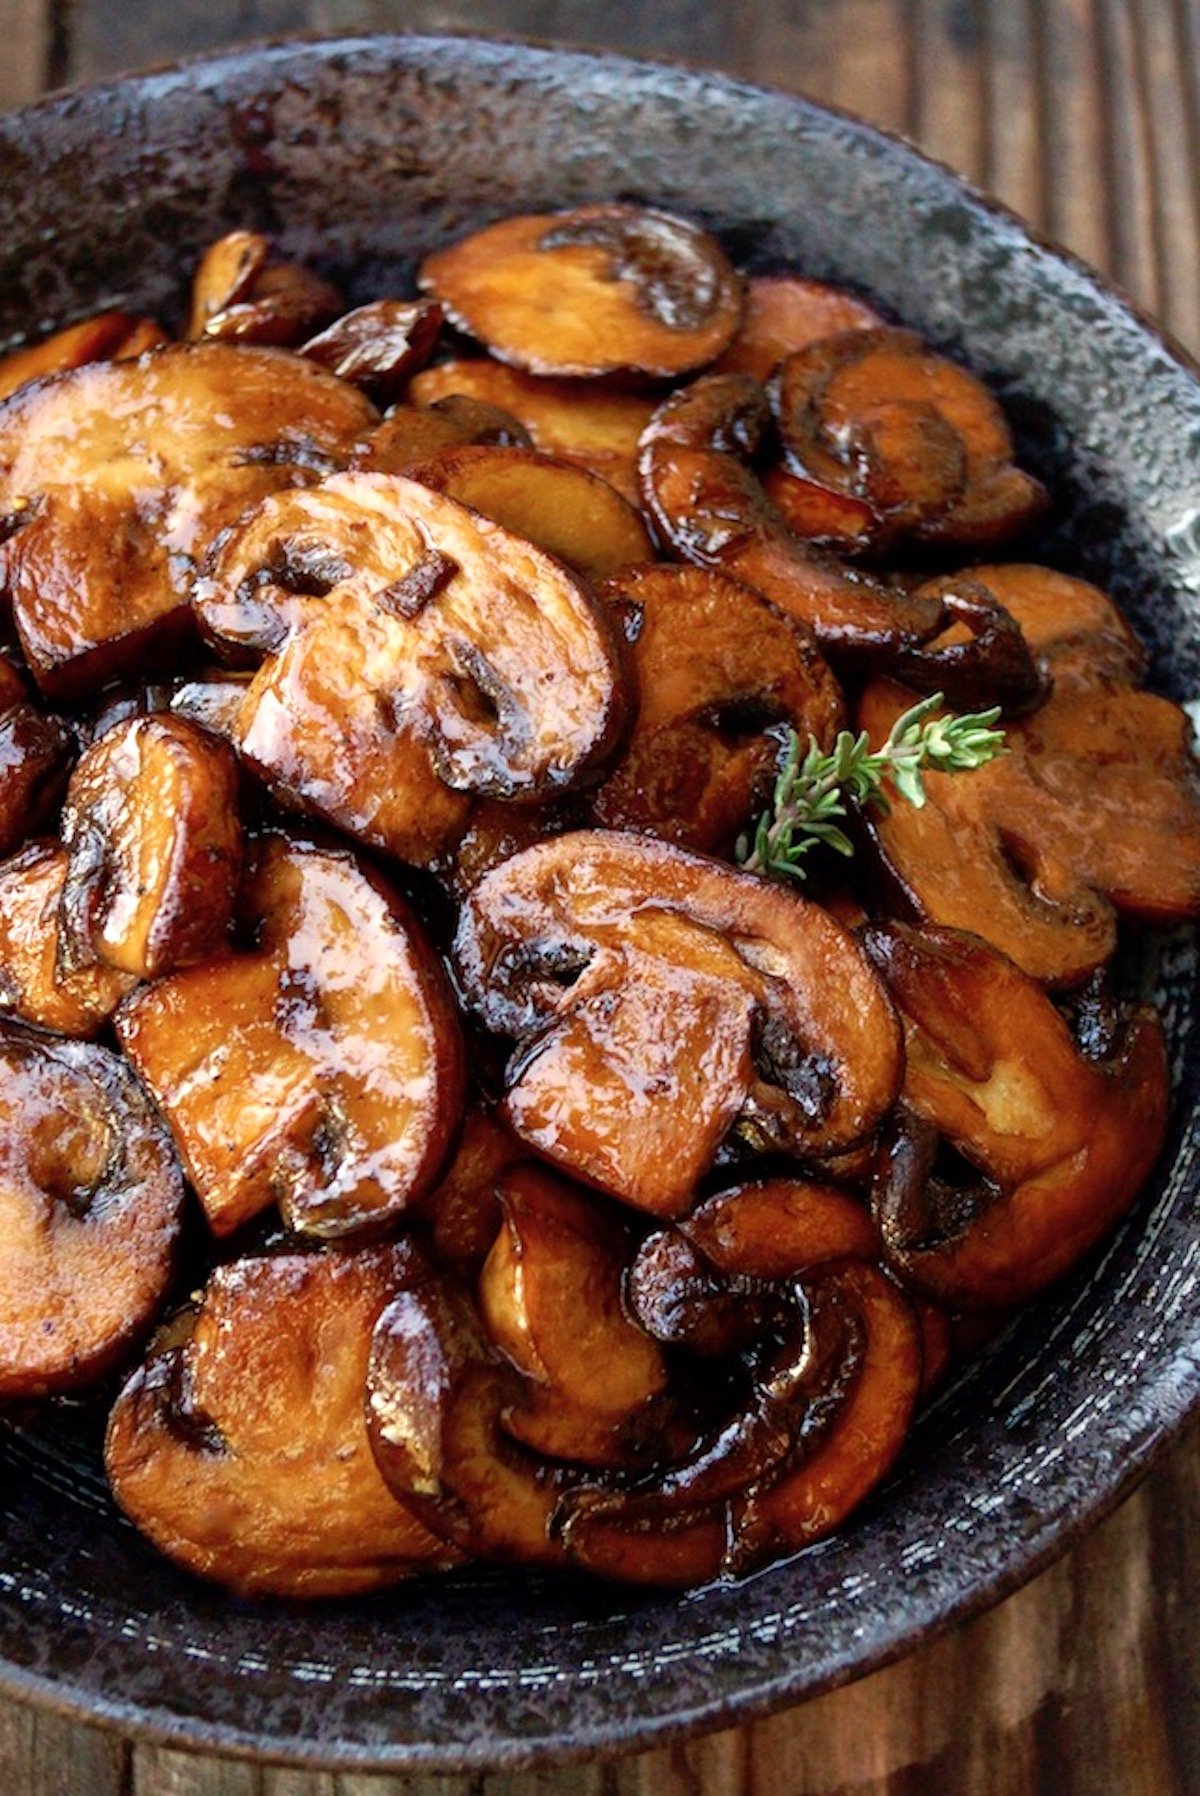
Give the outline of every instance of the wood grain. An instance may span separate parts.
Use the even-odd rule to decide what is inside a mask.
[[[458,0],[181,0],[154,9],[120,0],[76,0],[52,16],[49,0],[0,0],[0,106],[33,97],[56,70],[79,80],[161,58],[298,29],[473,28],[605,45],[637,54],[675,56],[809,94],[907,134],[1114,276],[1195,350],[1200,343],[1200,0],[746,0],[738,7],[669,0],[652,7],[626,0],[503,0],[487,5]],[[875,1676],[770,1720],[628,1758],[526,1775],[404,1778],[307,1774],[131,1744],[16,1704],[0,1704],[0,1796],[551,1796],[1067,1796],[1193,1796],[1200,1788],[1200,1633],[1193,1618],[1200,1584],[1200,1434],[1192,1433],[1113,1518],[1056,1566],[994,1611]]]

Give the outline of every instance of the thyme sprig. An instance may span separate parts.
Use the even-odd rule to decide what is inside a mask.
[[[980,713],[937,715],[945,699],[937,692],[919,701],[895,720],[882,747],[872,751],[866,732],[841,731],[828,754],[810,734],[806,750],[795,730],[788,729],[785,758],[776,782],[771,808],[761,815],[752,834],[741,837],[735,853],[744,869],[780,878],[805,879],[804,857],[820,842],[846,857],[853,854],[853,843],[837,821],[847,816],[847,796],[860,805],[872,804],[885,815],[891,807],[885,784],[918,809],[926,803],[925,771],[953,772],[977,769],[1006,751],[1003,731],[992,727],[1001,713],[998,705]]]

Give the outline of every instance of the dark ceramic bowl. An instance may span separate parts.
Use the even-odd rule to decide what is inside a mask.
[[[1051,482],[1059,506],[1043,552],[1108,585],[1128,605],[1152,651],[1155,684],[1184,700],[1200,689],[1200,390],[1193,370],[1091,275],[896,141],[796,100],[692,73],[571,52],[419,38],[295,44],[243,52],[57,99],[0,122],[0,339],[123,297],[177,319],[187,270],[200,245],[230,225],[261,226],[366,297],[403,283],[421,252],[497,215],[620,195],[701,217],[752,268],[795,267],[857,288],[982,371],[1007,398],[1027,462]],[[1180,934],[1132,964],[1163,1004],[1173,1050],[1176,1117],[1163,1164],[1119,1237],[1054,1295],[1020,1320],[925,1414],[890,1482],[839,1536],[738,1586],[652,1597],[523,1573],[466,1575],[367,1601],[313,1608],[233,1602],[173,1571],[116,1516],[99,1469],[94,1423],[66,1412],[0,1431],[0,1688],[159,1739],[317,1766],[463,1770],[637,1746],[776,1708],[878,1666],[1027,1580],[1112,1506],[1197,1404],[1200,1309],[1193,942]]]

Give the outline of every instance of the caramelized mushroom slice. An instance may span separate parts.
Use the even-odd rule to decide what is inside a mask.
[[[32,381],[96,361],[125,359],[166,343],[168,339],[152,320],[115,309],[99,313],[56,332],[39,342],[13,351],[0,358],[0,401]]]
[[[59,909],[68,867],[68,853],[58,842],[29,842],[18,854],[0,865],[0,1008],[37,1027],[74,1038],[96,1035],[135,982],[133,977],[98,963],[70,969],[63,964],[59,950]]]
[[[886,1474],[905,1437],[921,1383],[921,1334],[911,1303],[879,1267],[852,1259],[831,1263],[805,1281],[807,1326],[785,1331],[782,1346],[760,1359],[742,1408],[683,1463],[620,1490],[578,1488],[564,1493],[554,1521],[570,1559],[592,1571],[638,1583],[691,1585],[742,1573],[781,1553],[793,1552],[837,1528]]]
[[[903,1101],[927,1127],[900,1127],[876,1183],[873,1201],[890,1262],[914,1287],[947,1306],[1009,1309],[1047,1286],[1115,1225],[1133,1200],[1158,1156],[1165,1130],[1169,1091],[1161,1025],[1148,1006],[1132,1011],[1122,1037],[1104,1063],[1083,1057],[1061,1016],[1035,982],[976,936],[945,929],[913,930],[892,924],[867,931],[865,945],[887,982],[904,1021],[907,1056]],[[937,1158],[939,1136],[959,1159],[947,1168]]]
[[[45,1039],[6,1023],[0,1026],[0,1399],[29,1398],[80,1388],[105,1374],[151,1325],[170,1285],[184,1202],[183,1185],[166,1130],[129,1068],[102,1046]]]
[[[420,285],[443,303],[450,322],[485,344],[499,359],[538,375],[588,377],[632,374],[668,379],[705,365],[729,345],[741,321],[742,285],[715,239],[687,221],[662,212],[624,204],[588,205],[566,213],[506,218],[427,258],[420,269]]]
[[[775,778],[780,747],[768,728],[783,723],[829,747],[845,719],[841,691],[804,624],[782,614],[754,590],[711,568],[646,566],[615,576],[600,592],[623,622],[640,691],[639,710],[631,737],[609,775],[590,801],[592,819],[605,827],[643,831],[705,852],[728,850]]]
[[[1015,621],[1039,664],[1056,679],[1112,680],[1137,685],[1146,677],[1146,651],[1112,600],[1093,584],[1035,564],[1007,565],[983,564],[967,569],[966,579],[989,592]]]
[[[563,1550],[548,1534],[549,1521],[563,1478],[562,1468],[551,1467],[514,1441],[502,1426],[503,1415],[521,1389],[519,1376],[488,1343],[467,1294],[450,1280],[430,1278],[398,1295],[381,1315],[374,1331],[367,1378],[367,1427],[376,1462],[391,1491],[433,1531],[462,1551],[492,1561],[561,1565]]]
[[[342,297],[330,284],[302,265],[271,261],[269,241],[258,234],[239,230],[213,242],[203,254],[194,278],[188,336],[193,339],[213,339],[268,346],[296,346],[336,318],[345,309]]]
[[[826,652],[854,662],[870,661],[898,647],[915,646],[937,631],[941,620],[940,607],[844,566],[794,535],[767,498],[750,465],[769,424],[769,408],[761,387],[743,375],[710,375],[671,395],[658,409],[640,440],[639,469],[643,502],[663,540],[685,561],[720,568],[756,587],[784,611],[811,627]]]
[[[271,490],[308,481],[338,462],[378,415],[362,395],[310,363],[276,350],[242,349],[216,343],[171,347],[133,362],[95,363],[22,391],[0,408],[0,513],[18,524],[0,548],[0,588],[10,596],[22,645],[37,682],[49,696],[77,697],[190,639],[189,595],[197,564],[216,534]]]
[[[475,510],[566,563],[590,581],[602,580],[635,563],[653,560],[654,550],[639,513],[608,483],[577,464],[558,460],[528,448],[471,445],[449,450],[407,468],[408,477]]]
[[[435,1257],[465,1281],[475,1283],[503,1223],[497,1187],[509,1168],[528,1157],[528,1150],[488,1110],[469,1109],[453,1161],[426,1206]]]
[[[754,277],[747,283],[744,319],[736,337],[714,366],[713,372],[745,374],[764,383],[785,357],[821,339],[852,330],[871,330],[883,327],[884,320],[868,305],[844,289],[788,275]]]
[[[397,396],[407,379],[424,365],[435,347],[444,317],[437,302],[419,301],[408,302],[382,299],[348,312],[301,346],[300,353],[342,379],[360,386],[382,403]]]
[[[207,628],[246,648],[297,623],[277,654],[260,669],[242,705],[238,746],[278,794],[403,859],[427,865],[463,833],[471,793],[533,802],[579,782],[608,752],[624,720],[621,657],[614,630],[579,580],[546,554],[457,503],[401,476],[345,475],[307,493],[280,496],[251,517],[217,564],[204,610]]]
[[[434,954],[396,895],[349,852],[268,834],[262,841],[243,896],[243,923],[256,947],[176,973],[134,993],[117,1016],[117,1035],[165,1114],[214,1233],[225,1235],[277,1200],[290,1227],[327,1239],[387,1226],[434,1185],[461,1116],[464,1054],[453,999]]]
[[[1041,484],[1013,464],[1013,440],[1002,409],[987,388],[964,369],[929,350],[913,332],[881,329],[872,331],[853,330],[813,343],[784,360],[773,380],[773,399],[790,471],[833,492],[865,501],[874,515],[873,543],[884,548],[904,539],[961,546],[1003,543],[1044,512],[1047,498]]]
[[[412,1273],[410,1246],[397,1243],[351,1253],[333,1250],[236,1261],[215,1269],[191,1311],[178,1319],[122,1391],[112,1412],[104,1453],[116,1500],[141,1532],[177,1564],[245,1595],[346,1596],[383,1587],[409,1575],[451,1566],[457,1558],[388,1490],[375,1466],[364,1423],[363,1398],[372,1329],[381,1311]]]
[[[31,834],[51,821],[62,795],[75,746],[72,732],[62,720],[45,714],[28,700],[25,683],[10,662],[0,658],[0,855],[9,853]]]
[[[85,752],[72,775],[62,819],[62,839],[70,854],[60,913],[64,960],[73,968],[97,961],[144,979],[154,979],[178,965],[203,959],[220,947],[231,921],[242,855],[237,763],[227,745],[179,717],[154,713],[111,728]]]
[[[581,464],[605,479],[636,506],[641,503],[636,464],[639,439],[654,413],[655,401],[640,395],[611,391],[585,380],[554,380],[531,375],[486,357],[473,360],[452,360],[424,370],[410,383],[409,396],[414,405],[437,410],[455,400],[490,404],[517,418],[537,450]]]
[[[888,817],[869,812],[865,820],[906,913],[924,921],[978,931],[1037,979],[1056,986],[1076,983],[1111,956],[1116,943],[1113,909],[1160,924],[1200,914],[1200,776],[1193,758],[1189,720],[1176,705],[1103,675],[1086,678],[1050,661],[1055,687],[1040,708],[1007,728],[1007,754],[962,779],[933,772],[926,783],[928,801],[922,809],[897,804]],[[874,681],[862,695],[857,723],[878,741],[916,695],[892,682]]]
[[[899,1034],[889,1003],[854,940],[823,911],[777,886],[648,838],[605,832],[578,832],[529,849],[483,877],[464,903],[455,949],[463,990],[487,1027],[517,1040],[503,1113],[515,1132],[547,1158],[637,1207],[665,1217],[682,1213],[725,1136],[737,1125],[764,1143],[808,1154],[829,1151],[863,1137],[891,1106],[900,1078]]]
[[[633,1250],[626,1228],[596,1200],[533,1165],[508,1169],[497,1187],[503,1222],[482,1271],[479,1288],[480,1313],[492,1341],[533,1386],[506,1411],[505,1426],[515,1437],[546,1456],[589,1463],[620,1464],[629,1456],[631,1433],[668,1380],[660,1347],[625,1314],[621,1286]]]
[[[507,447],[529,447],[529,432],[508,412],[483,400],[453,393],[425,409],[412,404],[393,406],[384,420],[357,444],[350,460],[355,470],[392,474],[405,473],[413,464],[426,460],[444,450],[461,445],[484,444]]]

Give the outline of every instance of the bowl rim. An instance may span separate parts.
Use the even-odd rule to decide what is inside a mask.
[[[1079,1507],[1046,1521],[993,1577],[921,1610],[920,1617],[858,1659],[841,1662],[816,1679],[786,1664],[775,1676],[683,1706],[572,1727],[572,1734],[443,1743],[393,1737],[384,1743],[297,1741],[289,1735],[180,1713],[134,1699],[88,1690],[71,1679],[28,1670],[0,1655],[0,1699],[29,1703],[67,1719],[118,1731],[130,1741],[318,1772],[474,1773],[566,1765],[597,1757],[628,1756],[724,1727],[739,1726],[835,1690],[893,1665],[1003,1601],[1055,1563],[1118,1508],[1200,1412],[1200,1363],[1188,1357],[1174,1380],[1163,1376],[1154,1388],[1154,1429],[1128,1444],[1119,1473]],[[573,41],[450,27],[435,30],[303,32],[257,37],[221,48],[166,59],[121,74],[64,85],[0,114],[0,134],[22,121],[62,116],[83,98],[97,101],[166,84],[186,86],[195,75],[269,66],[300,51],[327,58],[358,53],[425,53],[452,46],[482,59],[489,52],[526,52],[536,59],[670,75],[786,105],[816,123],[832,118],[867,140],[937,172],[970,207],[1009,227],[1123,311],[1143,335],[1200,389],[1200,356],[1194,355],[1117,282],[901,133],[874,124],[848,109],[668,55],[635,55]],[[1199,1147],[1194,1114],[1187,1119],[1192,1149]]]

